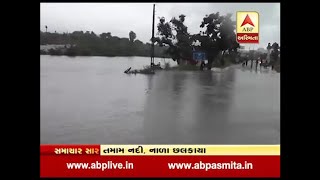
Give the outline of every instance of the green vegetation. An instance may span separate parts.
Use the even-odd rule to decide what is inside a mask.
[[[274,67],[274,69],[278,72],[280,72],[280,48],[279,44],[275,42],[275,44],[274,42],[270,48],[268,45],[268,49],[269,47],[272,51],[270,55],[271,63]]]
[[[201,30],[196,34],[190,34],[187,27],[184,23],[186,16],[182,14],[177,18],[174,17],[167,23],[164,17],[160,18],[157,26],[158,32],[156,37],[150,39],[155,45],[154,57],[172,58],[180,67],[171,67],[167,63],[164,69],[198,70],[197,63],[193,58],[193,52],[196,51],[204,52],[208,61],[205,65],[204,69],[210,69],[213,67],[219,67],[223,68],[235,63],[251,60],[266,60],[267,54],[252,50],[245,53],[241,53],[237,50],[241,47],[236,40],[235,28],[236,22],[231,20],[232,14],[221,15],[217,12],[205,16],[199,23]],[[104,33],[97,35],[93,32],[75,31],[71,33],[62,33],[64,34],[44,32],[40,31],[40,45],[63,45],[66,47],[46,50],[40,50],[40,54],[78,56],[140,56],[151,57],[151,43],[144,43],[136,39],[136,34],[132,30],[128,34],[128,38],[120,38],[116,36],[112,36],[110,32]],[[270,57],[270,65],[274,65],[275,68],[280,70],[280,48],[277,43],[269,44],[267,48],[271,52]]]
[[[231,20],[232,14],[228,14],[222,17],[218,12],[205,16],[200,24],[200,28],[205,28],[204,31],[201,31],[197,34],[192,35],[188,32],[188,28],[184,23],[186,15],[181,14],[178,19],[174,17],[168,22],[166,22],[164,17],[160,18],[158,25],[158,32],[159,36],[151,40],[161,46],[165,46],[169,47],[166,53],[170,54],[171,58],[179,64],[186,64],[182,61],[192,61],[193,57],[193,50],[205,52],[208,60],[206,67],[211,70],[214,61],[221,61],[214,63],[224,67],[224,56],[227,54],[234,58],[238,55],[237,49],[241,47],[239,45],[236,41],[235,26],[235,22]],[[221,58],[217,58],[220,54]]]
[[[276,63],[275,61],[274,67],[275,71],[280,72],[280,58]]]
[[[58,55],[77,56],[145,56],[150,57],[151,51],[151,43],[144,43],[136,39],[136,35],[133,31],[129,32],[128,38],[120,38],[116,36],[112,36],[110,32],[97,35],[93,32],[76,31],[72,33],[65,33],[61,34],[57,33],[48,33],[40,31],[40,45],[71,45],[71,47],[59,48],[55,49],[51,49],[47,51],[43,50],[40,50],[40,54]],[[163,47],[155,46],[155,56],[158,57],[170,57],[164,53],[167,48]]]

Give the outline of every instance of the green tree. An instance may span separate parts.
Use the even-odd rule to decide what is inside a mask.
[[[280,52],[279,53],[280,48],[278,43],[274,42],[271,47],[272,51],[270,55],[272,63],[274,63],[278,60]]]
[[[82,55],[87,56],[91,55],[98,56],[145,56],[150,57],[150,44],[146,44],[138,40],[130,41],[129,38],[120,38],[116,36],[111,36],[111,32],[103,33],[98,36],[92,31],[86,31],[85,33],[82,31],[75,31],[71,33],[61,33],[63,34],[55,33],[45,33],[40,30],[40,45],[55,44],[64,45],[62,49],[54,49],[50,50],[47,54],[51,55],[62,55],[75,56]],[[164,57],[163,51],[167,49],[163,47],[155,46],[155,53],[156,57]],[[44,51],[40,51],[40,54],[46,54]],[[71,47],[66,45],[68,44],[72,45]]]
[[[132,30],[131,32],[130,30],[129,35],[130,42],[134,42],[134,41],[136,38],[136,32],[135,34]]]
[[[213,13],[204,17],[202,22],[200,26],[202,28],[206,27],[206,30],[194,36],[194,40],[201,42],[200,49],[206,52],[208,59],[208,68],[210,69],[218,54],[222,53],[221,64],[224,65],[224,56],[227,50],[229,54],[236,53],[238,48],[240,48],[240,44],[236,42],[235,26],[236,22],[231,20],[232,14],[228,14],[225,16],[221,16],[219,12]]]
[[[103,39],[110,38],[111,37],[111,33],[109,31],[108,33],[104,33],[100,34],[100,38]]]
[[[272,46],[271,48],[271,43],[268,43],[267,50],[271,50]]]
[[[178,65],[182,59],[192,59],[192,53],[193,49],[200,50],[206,52],[208,60],[208,68],[211,68],[213,62],[219,54],[222,54],[222,58],[220,59],[222,66],[224,63],[224,56],[227,51],[231,55],[237,55],[237,51],[240,46],[236,41],[235,26],[235,22],[231,20],[232,14],[228,14],[225,16],[221,16],[218,11],[217,13],[213,13],[204,17],[202,22],[199,28],[206,28],[205,31],[200,31],[200,33],[192,35],[189,34],[187,26],[184,23],[186,15],[181,14],[178,19],[174,17],[170,22],[166,22],[164,18],[160,18],[160,22],[158,24],[158,35],[160,35],[151,41],[157,42],[161,46],[169,46],[167,53],[171,56],[173,60],[178,62]],[[174,30],[176,35],[171,32]],[[195,45],[198,43],[199,45]]]
[[[177,62],[180,63],[181,60],[191,60],[192,58],[192,42],[190,34],[188,33],[188,29],[186,25],[184,24],[185,18],[186,16],[182,14],[179,17],[179,19],[174,18],[170,21],[172,24],[172,25],[176,32],[176,36],[175,37],[177,41],[177,42],[175,45],[178,52],[178,58]]]
[[[187,28],[184,24],[185,18],[186,16],[182,14],[178,17],[180,19],[172,18],[170,22],[166,22],[164,17],[160,18],[160,21],[157,26],[158,30],[158,35],[160,35],[151,41],[153,41],[157,42],[160,46],[168,46],[168,48],[165,52],[165,53],[170,55],[173,60],[180,64],[182,60],[187,59],[191,59],[192,53],[192,48],[191,46],[192,42],[190,38],[191,38],[188,32],[187,33]],[[175,36],[172,31],[173,30],[174,30],[176,34]]]

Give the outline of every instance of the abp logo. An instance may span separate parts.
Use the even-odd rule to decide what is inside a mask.
[[[237,24],[236,28],[237,36],[237,42],[240,43],[259,43],[259,13],[254,11],[238,11],[237,14]]]

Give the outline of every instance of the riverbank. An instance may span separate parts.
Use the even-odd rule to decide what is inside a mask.
[[[141,54],[137,53],[127,54],[123,53],[117,54],[111,52],[99,53],[93,53],[89,51],[76,51],[68,49],[50,49],[46,51],[44,50],[40,50],[40,55],[44,55],[59,56],[67,56],[71,57],[82,56],[90,56],[109,57],[132,57],[136,56],[141,57],[150,57],[150,55],[146,54]],[[155,55],[156,58],[169,58],[169,56],[159,55]]]
[[[170,71],[202,71],[199,66],[199,65],[186,64],[180,65],[172,66],[171,67],[169,63],[165,63],[161,70]],[[222,66],[217,64],[212,67],[211,70],[218,69],[224,69],[236,64],[232,63],[226,63]],[[149,66],[145,66],[142,70],[136,70],[139,71],[147,71],[160,70],[158,69],[154,69],[152,68],[148,65]],[[205,71],[207,70],[205,67],[203,71]]]
[[[83,53],[85,54],[74,55],[70,55],[66,53],[51,53],[51,54],[47,52],[44,52],[40,50],[40,55],[58,56],[66,56],[71,57],[84,56],[88,57],[92,56],[103,57],[145,57],[150,58],[150,56],[146,55],[124,55],[126,54],[122,55],[115,55],[111,54],[103,55],[96,54],[96,55],[87,54]],[[154,57],[157,58],[168,58],[170,57],[156,56]]]

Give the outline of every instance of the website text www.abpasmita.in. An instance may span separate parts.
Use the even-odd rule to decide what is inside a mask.
[[[168,163],[168,168],[171,170],[184,170],[188,169],[197,170],[203,170],[207,171],[210,170],[227,169],[225,170],[232,169],[240,169],[242,170],[253,169],[253,164],[246,161],[242,163],[237,162],[233,161],[220,163],[211,163],[205,162],[199,161],[201,162],[193,163]]]
[[[194,163],[168,163],[168,169],[171,170],[184,170],[188,169],[197,170],[206,170],[204,171],[213,170],[224,169],[228,170],[229,169],[233,169],[248,170],[253,169],[253,164],[249,162],[245,161],[241,163],[233,161],[220,163],[211,163],[199,161],[200,162]],[[102,171],[106,170],[119,169],[125,170],[126,169],[134,169],[134,164],[127,161],[123,163],[115,163],[111,161],[103,162],[95,161],[97,162],[89,163],[66,163],[67,169],[72,170],[87,169],[97,169]]]

